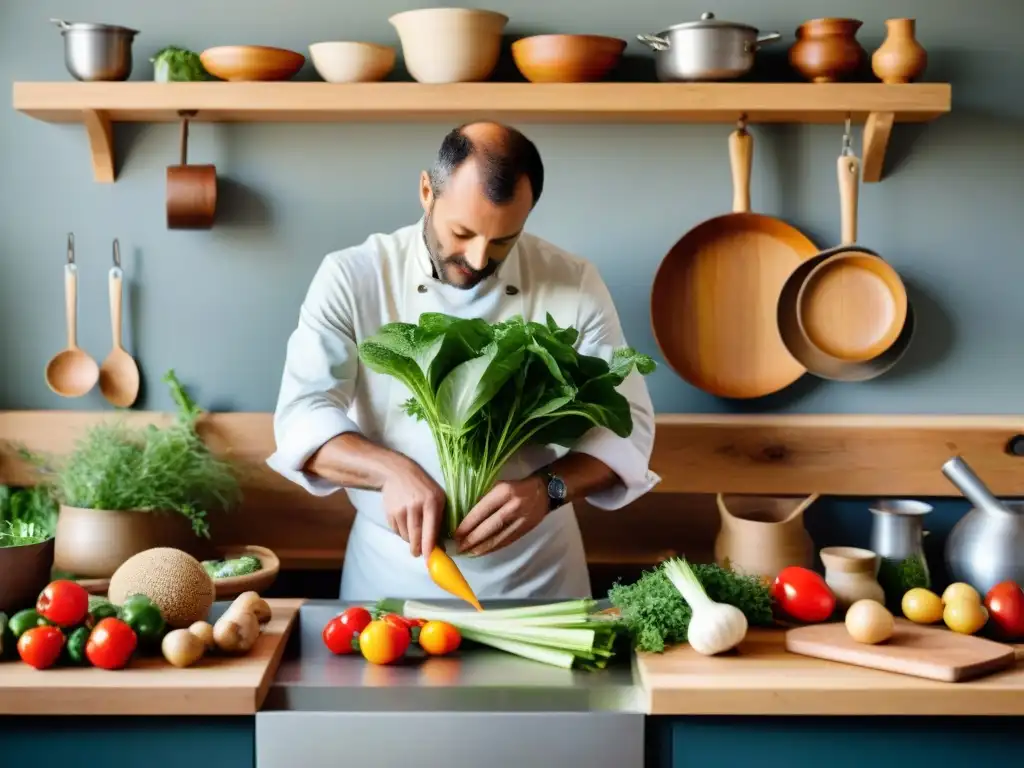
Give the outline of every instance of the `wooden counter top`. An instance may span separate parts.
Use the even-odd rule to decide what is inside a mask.
[[[19,660],[0,662],[0,715],[252,715],[261,707],[280,663],[287,639],[295,623],[302,600],[271,599],[272,618],[249,653],[236,658],[210,654],[193,667],[182,669],[173,668],[159,654],[136,658],[125,670],[109,671],[94,668],[57,667],[46,670],[36,670]]]
[[[784,649],[784,630],[751,629],[736,655],[706,658],[684,645],[661,654],[638,654],[637,665],[650,715],[1024,715],[1024,665],[972,682],[943,683],[790,654]]]

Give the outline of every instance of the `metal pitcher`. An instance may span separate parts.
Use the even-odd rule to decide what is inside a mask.
[[[889,500],[876,502],[870,509],[873,515],[873,525],[871,535],[871,548],[879,557],[878,579],[886,595],[886,603],[894,610],[898,610],[903,593],[912,586],[931,587],[931,577],[924,551],[923,540],[926,533],[923,529],[923,518],[934,509],[930,504],[914,500]]]

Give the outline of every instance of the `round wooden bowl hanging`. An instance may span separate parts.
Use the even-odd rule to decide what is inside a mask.
[[[180,165],[167,166],[166,196],[167,224],[168,229],[209,229],[213,226],[216,214],[217,200],[217,176],[215,166],[211,164],[199,165],[188,165],[187,155],[189,116],[183,114],[181,123],[180,146]]]
[[[729,146],[734,188],[733,212],[703,222],[680,239],[662,261],[654,280],[651,302],[652,332],[666,362],[681,378],[701,390],[720,397],[747,399],[769,395],[791,385],[807,371],[790,353],[780,335],[776,318],[778,298],[788,277],[798,265],[818,253],[818,247],[802,232],[778,218],[750,212],[749,186],[752,160],[752,138],[741,120],[740,127],[730,135]]]

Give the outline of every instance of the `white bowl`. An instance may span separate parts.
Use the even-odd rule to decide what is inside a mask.
[[[338,41],[313,43],[309,47],[310,57],[317,72],[326,82],[335,83],[370,82],[383,80],[394,69],[396,54],[394,47],[364,42]]]
[[[390,17],[389,21],[396,29],[400,39],[406,67],[413,78],[422,83],[472,82],[486,80],[496,67],[500,55],[503,31],[509,19],[503,14],[487,10],[460,8],[427,8],[401,12]]]

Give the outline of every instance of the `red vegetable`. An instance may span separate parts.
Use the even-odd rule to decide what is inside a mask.
[[[372,621],[372,616],[368,610],[361,606],[352,606],[343,611],[338,617],[343,625],[352,627],[356,633],[360,632]]]
[[[51,623],[61,627],[72,627],[84,621],[88,613],[89,594],[80,584],[69,580],[56,580],[49,584],[39,595],[36,606],[37,613]]]
[[[1012,581],[1004,581],[992,587],[985,596],[985,605],[989,612],[990,621],[1004,639],[1013,640],[1024,636],[1024,592],[1018,584]]]
[[[342,614],[329,620],[323,629],[322,635],[325,646],[334,654],[339,655],[351,654],[359,650],[357,638],[360,630],[355,629],[355,624],[346,623]]]
[[[834,613],[836,601],[833,593],[823,578],[815,572],[799,566],[788,566],[778,573],[772,587],[772,594],[779,607],[786,615],[801,622],[812,623],[825,621]]]
[[[137,636],[133,629],[122,621],[111,616],[100,621],[92,631],[86,645],[86,657],[93,666],[109,670],[123,669],[128,663],[137,646]]]
[[[30,629],[23,633],[18,640],[17,649],[20,657],[24,662],[37,669],[43,670],[54,665],[60,656],[65,640],[64,636],[59,628],[52,626],[43,626]]]

